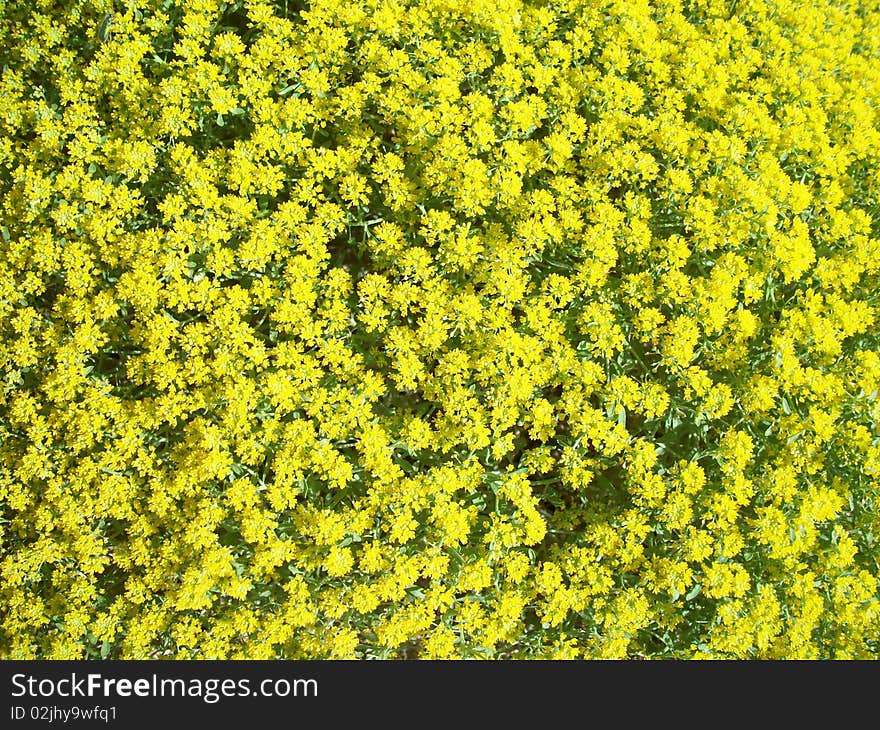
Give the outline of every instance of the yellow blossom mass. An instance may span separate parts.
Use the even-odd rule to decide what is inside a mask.
[[[0,10],[0,658],[28,658],[880,658],[880,10],[875,1],[783,0],[186,0],[8,0]]]

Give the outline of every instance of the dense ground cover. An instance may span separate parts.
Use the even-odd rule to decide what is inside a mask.
[[[7,657],[541,657],[880,657],[880,433],[878,324],[880,247],[880,7],[876,2],[412,0],[69,2],[0,2],[0,655]]]

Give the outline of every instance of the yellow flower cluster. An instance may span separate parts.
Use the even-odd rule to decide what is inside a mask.
[[[880,7],[860,0],[467,0],[8,0],[0,15],[0,656],[20,658],[879,658],[880,638]]]

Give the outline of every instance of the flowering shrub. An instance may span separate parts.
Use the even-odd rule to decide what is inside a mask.
[[[3,199],[0,250],[0,655],[21,658],[391,658],[880,658],[880,311],[880,8],[873,2],[770,0],[467,0],[206,0],[130,2],[11,0],[0,5],[0,195]]]

